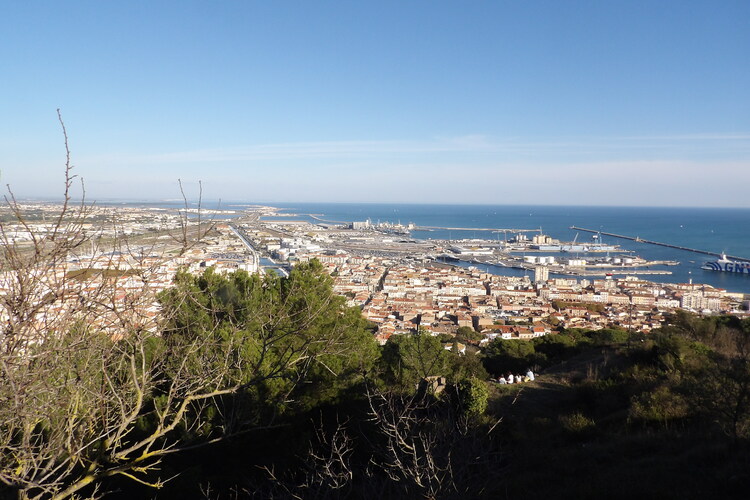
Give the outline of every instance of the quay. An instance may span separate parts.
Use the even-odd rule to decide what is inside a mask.
[[[547,266],[551,274],[585,277],[610,276],[619,275],[623,276],[652,275],[672,275],[672,271],[664,270],[642,269],[643,266],[626,267],[620,266],[602,267],[598,266],[572,267],[556,264]],[[514,259],[507,260],[476,257],[472,258],[463,258],[447,254],[443,254],[435,257],[438,261],[446,261],[465,262],[470,264],[509,268],[533,272],[537,266]],[[655,261],[647,263],[647,265],[673,265],[676,263],[667,263],[671,261]]]
[[[457,231],[476,231],[500,233],[501,232],[505,233],[540,232],[540,229],[517,229],[495,228],[453,227],[429,226],[414,226],[410,228],[413,231],[434,231],[438,230]],[[349,222],[323,219],[316,214],[301,214],[306,215],[315,220],[323,223],[349,225],[353,223]]]
[[[431,226],[420,226],[412,225],[410,228],[411,231],[434,231],[438,230],[457,231],[477,231],[499,233],[512,233],[535,232],[541,232],[540,228],[535,229],[497,228],[488,228],[484,227],[480,228],[472,227],[453,227]],[[320,217],[320,214],[300,214],[302,215],[306,215],[312,219],[322,223],[348,225],[352,224],[353,222],[330,220]]]
[[[423,226],[415,226],[413,230],[428,231],[440,230],[459,231],[475,231],[494,232],[498,233],[503,232],[519,233],[524,232],[540,232],[540,229],[518,229],[478,228],[456,227]]]
[[[720,257],[725,256],[727,259],[741,261],[750,262],[750,259],[736,256],[724,255],[718,253],[676,245],[644,239],[639,237],[634,237],[612,233],[605,232],[597,230],[588,229],[575,226],[571,226],[570,229],[604,235],[627,240],[672,248],[707,255]]]

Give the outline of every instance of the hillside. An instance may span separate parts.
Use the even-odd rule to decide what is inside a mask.
[[[658,358],[658,349],[651,340],[634,346],[620,345],[588,348],[573,357],[548,368],[533,382],[511,386],[495,385],[490,411],[502,420],[494,431],[502,435],[505,457],[503,465],[505,481],[502,494],[506,498],[745,498],[750,484],[750,453],[746,436],[731,436],[721,427],[718,417],[692,399],[702,388],[691,385],[685,372],[677,375],[653,364]],[[675,377],[682,382],[675,386]]]

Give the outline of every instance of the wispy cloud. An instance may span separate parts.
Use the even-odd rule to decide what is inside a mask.
[[[329,157],[333,155],[341,155],[345,156],[376,149],[375,145],[370,145],[366,142],[324,142],[310,143],[267,144],[242,147],[226,147],[137,155],[105,155],[87,158],[87,160],[98,160],[142,164],[159,164],[205,162],[231,162],[276,159],[291,159],[317,157]]]
[[[746,141],[750,140],[750,134],[742,133],[704,133],[700,134],[687,134],[665,135],[643,136],[625,136],[614,138],[614,140],[627,141]]]
[[[467,137],[430,141],[329,141],[262,144],[240,147],[227,147],[142,155],[109,155],[86,158],[90,160],[156,164],[173,163],[208,162],[232,162],[270,160],[283,160],[349,157],[389,154],[415,154],[451,152],[492,151],[498,149],[498,145],[488,143],[477,136],[467,136]]]
[[[490,158],[485,161],[472,163],[457,157],[429,164],[416,159],[398,157],[389,161],[377,161],[375,167],[369,162],[356,159],[310,166],[304,161],[301,166],[274,168],[256,166],[201,168],[186,174],[184,167],[147,169],[102,169],[86,172],[87,190],[99,197],[162,197],[178,194],[176,179],[180,176],[191,193],[197,192],[197,187],[188,181],[201,179],[207,196],[213,198],[262,201],[323,201],[503,203],[589,204],[703,206],[749,206],[745,188],[750,182],[750,160],[725,161],[632,160],[551,162],[530,160],[497,160]],[[57,193],[58,183],[43,179],[27,180],[24,192],[37,193],[43,188],[53,194]]]
[[[142,165],[157,165],[203,163],[230,163],[268,161],[369,158],[398,155],[412,157],[459,153],[467,155],[558,155],[611,155],[619,153],[626,155],[635,152],[651,151],[666,154],[678,154],[686,149],[691,154],[750,154],[750,134],[707,134],[572,138],[565,140],[540,140],[494,139],[484,135],[469,135],[428,140],[338,141],[300,142],[262,144],[239,147],[224,147],[150,154],[93,156],[81,159],[82,162],[93,163]]]

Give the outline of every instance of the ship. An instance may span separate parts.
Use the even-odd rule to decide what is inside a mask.
[[[736,273],[745,274],[750,274],[750,262],[745,262],[727,259],[726,254],[721,254],[721,258],[715,261],[711,261],[705,262],[701,269],[713,271]]]

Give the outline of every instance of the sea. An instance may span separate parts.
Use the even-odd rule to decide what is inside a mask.
[[[319,222],[310,215],[329,221],[346,222],[370,220],[374,223],[385,222],[449,228],[477,228],[469,230],[447,230],[413,231],[411,237],[417,239],[484,239],[503,240],[506,234],[492,231],[498,229],[519,229],[536,230],[562,241],[593,242],[592,233],[573,230],[571,226],[634,237],[695,249],[750,259],[750,208],[719,208],[511,205],[393,204],[359,203],[269,203],[261,205],[278,207],[283,214],[294,214],[293,219]],[[703,263],[719,257],[601,235],[599,242],[619,245],[622,250],[651,261],[679,261],[678,266],[653,266],[648,269],[671,271],[671,275],[642,275],[643,279],[656,282],[706,284],[733,292],[750,294],[750,276],[702,270]],[[218,204],[207,202],[202,207],[238,211],[237,217],[243,209],[254,206],[254,201],[224,201]],[[490,265],[475,265],[488,272],[499,275],[525,275],[528,271]],[[172,208],[184,206],[182,201],[151,203],[132,201],[104,203],[114,205],[148,205]],[[577,254],[535,253],[533,255],[553,255],[568,258]],[[607,254],[578,254],[582,258],[589,256],[600,257]],[[621,255],[612,251],[612,257]],[[530,232],[529,237],[538,233]],[[475,264],[461,263],[466,266]]]
[[[296,220],[310,219],[309,214],[331,221],[349,222],[365,220],[450,228],[477,228],[470,230],[448,230],[414,231],[411,236],[416,239],[505,239],[504,233],[493,232],[493,229],[521,229],[538,230],[559,240],[569,242],[576,238],[578,243],[591,242],[594,234],[570,229],[573,226],[645,239],[690,248],[742,257],[750,259],[750,208],[692,208],[495,205],[306,203],[268,203],[287,213],[297,214]],[[643,275],[644,280],[667,283],[701,283],[735,292],[750,294],[750,275],[740,275],[703,270],[701,266],[705,261],[716,260],[713,256],[606,236],[600,236],[599,241],[609,244],[617,244],[624,250],[648,260],[669,260],[681,262],[678,266],[653,266],[649,268],[671,271],[670,275]],[[523,275],[526,271],[495,266],[477,265],[483,269],[497,275]],[[535,255],[560,255],[553,253],[535,253]],[[596,253],[586,255],[601,256],[606,254]],[[225,208],[232,208],[231,203],[226,203]],[[525,233],[530,237],[538,233]],[[568,257],[576,254],[564,254]]]

